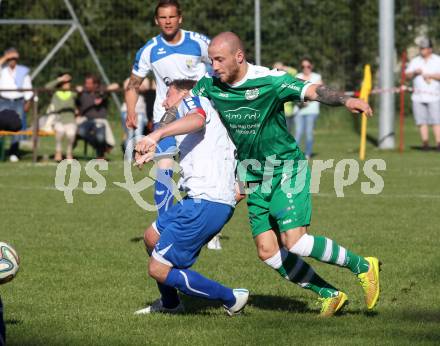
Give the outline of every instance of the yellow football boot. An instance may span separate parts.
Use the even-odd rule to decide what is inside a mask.
[[[347,295],[343,292],[339,291],[337,296],[333,297],[325,298],[318,298],[318,299],[321,303],[321,309],[320,316],[323,317],[330,317],[334,315],[340,310],[342,309],[342,307],[348,303],[348,299]]]
[[[380,291],[379,276],[380,266],[381,264],[377,258],[373,257],[365,257],[369,264],[369,269],[367,272],[363,273],[357,275],[361,285],[364,291],[365,297],[365,302],[367,306],[368,310],[372,310],[375,306],[379,298]]]

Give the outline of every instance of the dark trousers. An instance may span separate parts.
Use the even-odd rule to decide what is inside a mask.
[[[78,126],[78,136],[86,141],[90,144],[96,149],[97,157],[103,157],[105,152],[106,147],[105,126],[100,123],[96,123],[93,119],[89,119]]]
[[[13,100],[2,98],[0,98],[0,111],[7,109],[15,111],[20,117],[22,125],[22,130],[26,130],[26,114],[24,111],[24,99],[19,99]],[[23,140],[23,136],[14,136],[11,142],[11,146],[9,150],[9,155],[17,155],[18,157],[19,151],[19,140]]]

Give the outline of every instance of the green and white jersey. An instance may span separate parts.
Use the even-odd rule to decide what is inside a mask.
[[[244,79],[233,85],[221,82],[219,78],[205,75],[192,90],[192,94],[207,97],[218,111],[224,124],[237,148],[238,159],[247,169],[246,177],[240,177],[248,181],[262,180],[265,166],[270,166],[272,162],[273,174],[281,173],[283,169],[283,163],[287,160],[299,160],[304,158],[293,137],[287,129],[283,108],[286,101],[302,101],[310,83],[297,79],[284,72],[250,64],[248,64],[248,71]],[[273,162],[273,160],[281,160],[281,163]]]

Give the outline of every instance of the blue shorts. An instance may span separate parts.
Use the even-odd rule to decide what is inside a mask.
[[[176,142],[175,137],[166,137],[159,141],[159,142],[156,148],[156,151],[155,158],[170,157],[175,156],[178,152],[178,150]],[[155,131],[158,127],[159,123],[155,123],[157,124],[154,124],[154,129]]]
[[[197,200],[189,198],[184,198],[165,213],[161,214],[153,225],[160,235],[152,255],[158,261],[172,267],[179,268],[187,268],[192,266],[195,262],[203,246],[207,243],[218,233],[229,220],[233,214],[234,209],[231,205],[203,200]]]

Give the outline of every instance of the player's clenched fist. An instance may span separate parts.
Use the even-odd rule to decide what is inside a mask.
[[[126,127],[130,129],[136,129],[137,127],[137,118],[136,113],[133,114],[129,112],[127,112],[126,123]]]
[[[150,151],[145,154],[142,154],[138,152],[135,153],[135,166],[138,166],[139,168],[144,164],[149,162],[152,160],[153,160],[155,153],[154,151]]]
[[[149,135],[144,137],[136,144],[136,148],[135,149],[137,153],[144,154],[151,151],[154,152],[156,148],[158,140],[161,139],[154,138],[158,136],[154,136],[154,132]]]
[[[348,110],[353,113],[364,113],[368,116],[372,116],[373,112],[371,108],[368,103],[360,99],[356,98],[350,98],[346,100],[345,105]]]

